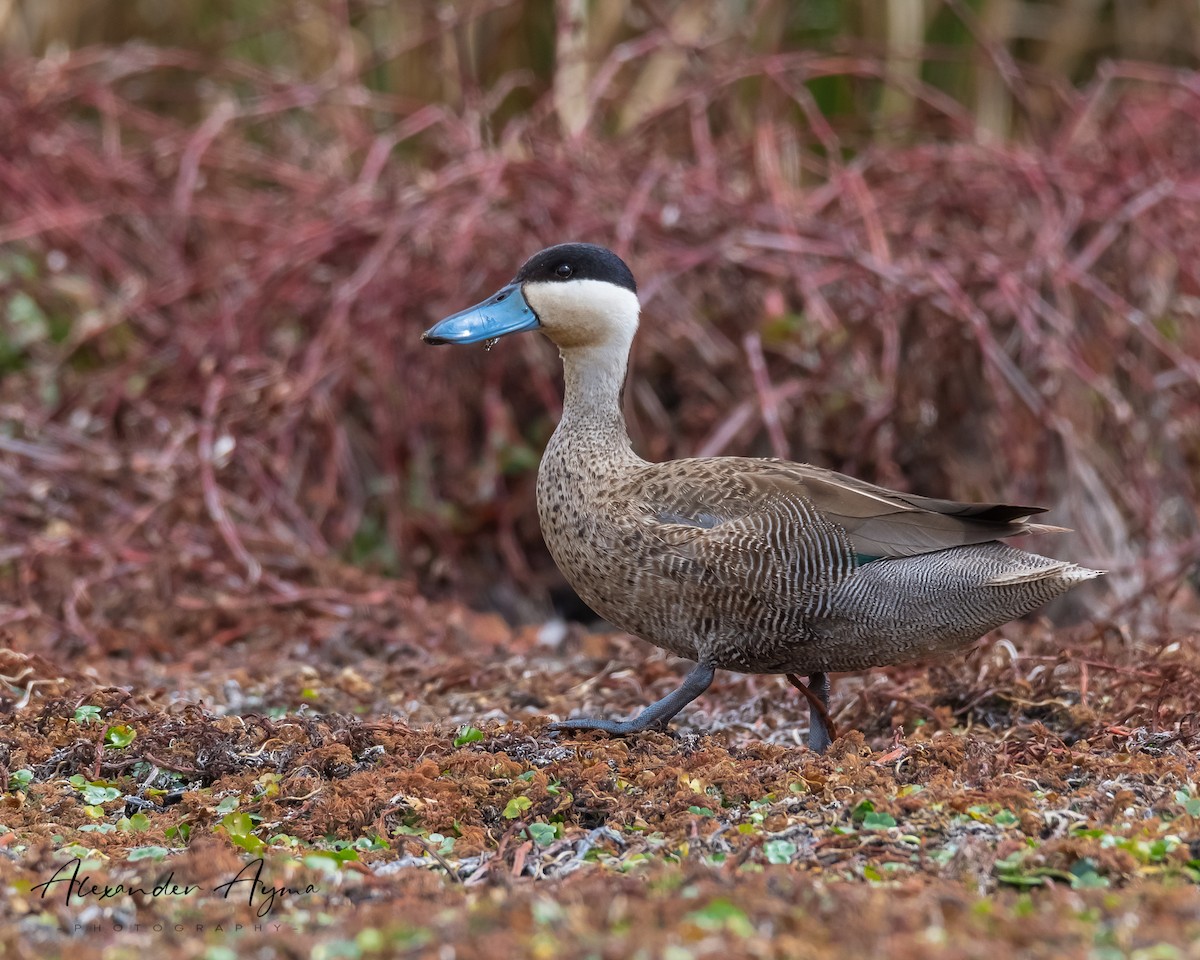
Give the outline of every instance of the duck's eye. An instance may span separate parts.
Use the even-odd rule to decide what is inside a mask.
[[[571,265],[567,263],[561,263],[555,270],[556,276],[560,279],[569,279],[573,273],[573,269]]]

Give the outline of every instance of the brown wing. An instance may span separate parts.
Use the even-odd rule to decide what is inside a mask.
[[[641,556],[657,577],[701,587],[696,600],[702,603],[720,596],[722,604],[776,610],[793,616],[797,610],[818,612],[837,584],[853,573],[857,562],[846,530],[819,513],[813,504],[794,490],[767,487],[705,504],[674,502],[667,508],[643,503],[640,515],[642,529],[652,544]],[[718,587],[714,595],[704,587]]]
[[[628,491],[648,522],[683,526],[689,530],[661,532],[696,543],[711,542],[714,554],[736,543],[739,550],[765,549],[786,553],[789,542],[802,547],[810,527],[822,537],[843,537],[852,553],[875,558],[903,557],[1024,534],[1054,532],[1064,529],[1027,521],[1045,508],[991,503],[971,503],[924,497],[895,491],[821,468],[772,459],[712,458],[650,464],[633,479],[637,490]]]
[[[993,503],[973,503],[923,497],[889,490],[829,471],[809,467],[791,472],[806,496],[823,515],[846,530],[857,553],[875,557],[899,557],[931,552],[956,546],[986,542],[1024,534],[1060,532],[1063,528],[1028,522],[1031,516],[1045,512],[1045,508]]]

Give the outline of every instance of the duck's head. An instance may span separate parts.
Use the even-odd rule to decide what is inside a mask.
[[[511,282],[480,303],[438,322],[422,335],[425,342],[433,344],[466,344],[494,340],[509,334],[538,329],[564,350],[593,346],[628,346],[638,325],[639,304],[633,274],[619,256],[604,247],[585,243],[566,243],[546,248],[528,259]]]

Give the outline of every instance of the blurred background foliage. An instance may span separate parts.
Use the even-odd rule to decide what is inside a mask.
[[[810,81],[813,96],[825,116],[856,118],[905,129],[918,100],[903,90],[904,81],[919,80],[952,97],[972,114],[981,133],[1004,137],[1020,130],[1022,122],[1053,114],[1052,106],[1014,85],[1016,67],[1049,83],[1084,83],[1093,77],[1098,63],[1115,58],[1194,68],[1200,55],[1200,17],[1192,0],[675,0],[669,2],[572,0],[301,0],[0,0],[0,38],[8,55],[46,55],[91,46],[135,42],[194,51],[211,58],[256,64],[290,79],[326,83],[331,76],[353,77],[367,89],[421,103],[437,102],[461,110],[481,96],[505,98],[488,112],[496,120],[530,108],[540,93],[553,87],[559,118],[572,133],[588,121],[594,103],[589,88],[601,68],[623,74],[604,78],[620,90],[605,127],[618,133],[682,96],[693,95],[694,60],[712,47],[737,43],[741,54],[758,55],[804,50],[834,51],[876,57],[880,70],[899,87],[865,86],[850,76],[833,74]],[[727,122],[750,126],[760,87],[750,82]]]
[[[349,561],[522,617],[574,607],[538,538],[531,485],[538,456],[558,414],[557,358],[537,338],[505,342],[489,355],[423,348],[417,334],[433,320],[484,295],[539,246],[575,237],[613,245],[636,270],[646,310],[626,403],[636,445],[651,458],[728,453],[791,456],[933,495],[1046,502],[1079,534],[1047,549],[1114,570],[1091,609],[1195,614],[1200,458],[1200,20],[1194,0],[723,0],[480,0],[455,4],[428,0],[0,0],[0,486],[0,573],[27,609],[63,609],[57,629],[85,634],[134,594],[167,603],[186,584],[242,591],[267,580],[283,592],[320,581],[318,560]]]

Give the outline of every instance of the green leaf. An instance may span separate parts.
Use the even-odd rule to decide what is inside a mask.
[[[1002,809],[996,813],[993,819],[995,824],[1002,826],[1007,826],[1014,825],[1020,822],[1020,818],[1012,812],[1006,809]]]
[[[449,855],[453,850],[456,841],[456,837],[448,837],[439,832],[434,832],[427,835],[424,839],[431,845],[435,846],[439,854],[443,856]],[[419,836],[423,836],[419,831],[414,831],[412,835]]]
[[[187,843],[191,832],[191,826],[185,823],[170,827],[165,830],[165,834],[166,839],[178,839],[185,844]]]
[[[29,255],[13,245],[9,245],[0,259],[0,284],[10,284],[15,279],[33,280],[39,276],[39,262]]]
[[[777,839],[768,841],[763,846],[764,852],[769,863],[774,864],[788,864],[796,854],[798,849],[796,844],[787,840]]]
[[[261,853],[265,847],[265,842],[254,834],[247,834],[247,835],[236,837],[230,837],[231,842],[253,855]]]
[[[100,785],[93,783],[86,783],[81,790],[83,802],[90,806],[98,806],[117,799],[121,797],[121,791],[115,788]]]
[[[253,854],[258,854],[265,846],[264,841],[253,833],[254,821],[249,813],[231,813],[222,818],[217,828],[224,831],[232,843]]]
[[[50,331],[50,326],[46,315],[37,301],[25,292],[19,291],[11,296],[7,304],[7,315],[8,327],[5,339],[12,345],[18,348],[24,348],[47,339]]]
[[[34,777],[33,771],[28,769],[20,769],[11,773],[8,786],[8,790],[13,792],[26,789],[32,781]]]
[[[754,932],[753,927],[744,911],[726,898],[715,898],[704,907],[686,915],[685,919],[704,929],[713,930],[725,930],[737,936],[744,937],[752,936]]]
[[[169,849],[159,846],[148,846],[131,849],[128,853],[128,861],[135,861],[147,859],[156,860],[164,860],[169,854]]]
[[[237,796],[228,796],[221,800],[217,807],[217,813],[223,816],[233,812],[238,808],[240,801]]]
[[[896,821],[893,816],[885,812],[870,812],[865,815],[862,822],[863,829],[870,830],[881,830],[890,828],[896,826]]]
[[[338,873],[341,868],[340,862],[333,858],[330,851],[314,851],[302,856],[301,863],[306,867],[330,875]]]
[[[863,800],[853,808],[851,815],[853,821],[858,822],[862,821],[869,814],[875,811],[875,805],[870,800]]]
[[[1001,874],[998,878],[999,882],[1018,887],[1034,887],[1043,886],[1046,882],[1044,877],[1038,876],[1019,874]]]
[[[459,730],[457,735],[453,742],[454,747],[460,747],[469,743],[482,741],[484,738],[484,734],[482,730],[471,726],[462,726]]]
[[[1110,885],[1108,879],[1099,874],[1096,862],[1088,858],[1084,858],[1074,862],[1069,871],[1072,877],[1071,884],[1073,889],[1103,888]]]
[[[452,852],[456,842],[456,838],[452,837],[446,837],[439,833],[434,833],[429,835],[429,841],[438,845],[438,853],[443,856],[449,856]]]
[[[529,809],[533,803],[527,796],[518,796],[512,798],[507,804],[503,812],[503,816],[508,819],[516,819],[520,817],[524,811]]]
[[[338,849],[330,850],[319,850],[313,851],[306,855],[303,861],[306,865],[330,872],[329,868],[331,864],[334,871],[340,869],[342,865],[348,862],[356,862],[360,860],[358,853],[352,846],[344,846]]]
[[[253,822],[248,813],[230,813],[222,818],[220,825],[232,836],[244,836],[250,834],[253,829]]]
[[[1168,838],[1164,838],[1153,841],[1150,845],[1149,850],[1149,857],[1152,862],[1160,862],[1164,860],[1173,848],[1174,844],[1170,843]]]
[[[715,816],[713,810],[707,807],[693,805],[688,807],[688,812],[699,816],[710,817],[710,818]]]
[[[88,724],[99,721],[101,709],[99,706],[89,705],[83,705],[75,709],[73,716],[74,721],[81,724]]]
[[[1130,956],[1138,960],[1184,960],[1185,955],[1181,949],[1173,944],[1167,943],[1158,943],[1153,945],[1135,950]]]
[[[549,845],[558,838],[559,830],[555,825],[541,822],[533,822],[528,825],[528,829],[531,837],[538,846],[544,847]]]
[[[107,747],[122,748],[129,746],[137,736],[136,730],[131,726],[124,724],[117,724],[109,727],[106,731],[104,740]]]

